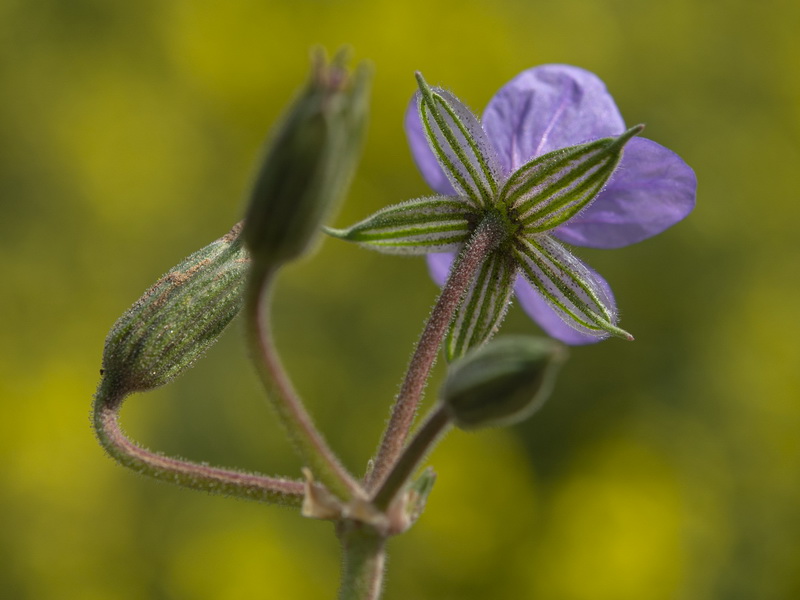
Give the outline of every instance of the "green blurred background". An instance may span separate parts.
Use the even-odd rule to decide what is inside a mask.
[[[561,61],[592,69],[604,79],[629,123],[647,123],[647,135],[679,153],[698,172],[698,207],[688,220],[655,239],[618,251],[578,251],[612,283],[635,344],[613,341],[574,350],[550,403],[530,422],[509,430],[450,435],[430,458],[440,476],[426,513],[414,529],[392,542],[386,599],[791,599],[800,597],[800,428],[798,220],[800,216],[800,4],[792,0],[663,0],[327,1],[0,0],[0,344],[0,597],[14,600],[332,598],[338,581],[338,550],[329,525],[303,519],[289,510],[200,494],[139,478],[105,458],[90,429],[89,414],[105,334],[114,321],[161,273],[238,221],[261,141],[306,74],[309,48],[318,42],[332,51],[345,43],[375,68],[372,117],[366,151],[351,194],[333,223],[344,226],[390,203],[429,193],[410,158],[400,122],[418,69],[480,111],[499,86],[527,67]],[[313,257],[285,271],[276,300],[277,340],[299,388],[332,444],[358,473],[374,448],[407,358],[436,292],[420,259],[389,258],[327,239]],[[122,415],[127,431],[150,447],[208,462],[291,475],[300,469],[262,397],[242,344],[242,324],[237,322],[197,368],[166,389],[133,398]],[[535,334],[536,328],[515,306],[503,330]]]

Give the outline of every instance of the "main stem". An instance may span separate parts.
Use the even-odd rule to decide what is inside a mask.
[[[342,578],[339,593],[339,600],[377,600],[381,597],[386,554],[386,537],[362,524],[350,521],[344,521],[337,527],[337,533],[342,544],[343,552]]]
[[[422,394],[442,341],[463,296],[490,252],[495,249],[505,236],[505,227],[494,215],[488,215],[478,226],[455,260],[447,281],[435,305],[419,339],[395,403],[372,469],[367,475],[367,487],[371,490],[379,487],[401,452],[415,416]]]
[[[254,264],[248,291],[246,310],[249,326],[247,330],[248,340],[257,371],[268,393],[269,398],[286,430],[292,443],[316,478],[342,500],[364,495],[360,485],[344,467],[319,432],[294,389],[274,349],[269,318],[269,294],[274,276],[272,271],[259,272]]]

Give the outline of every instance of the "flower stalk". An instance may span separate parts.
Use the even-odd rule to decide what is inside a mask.
[[[93,410],[93,423],[98,440],[111,457],[121,464],[137,472],[152,478],[197,490],[264,502],[300,507],[303,497],[303,482],[211,466],[155,453],[137,444],[125,435],[119,424],[119,412],[125,398],[107,378],[101,385],[96,395]]]
[[[458,256],[448,279],[425,325],[411,359],[402,384],[393,406],[391,415],[372,468],[366,478],[368,490],[379,486],[400,454],[413,422],[426,383],[442,342],[455,313],[466,291],[489,254],[505,239],[506,231],[502,221],[490,214],[479,225]]]
[[[257,371],[273,407],[286,430],[289,438],[299,455],[321,483],[342,500],[364,496],[360,485],[343,466],[316,427],[286,373],[272,344],[271,323],[269,311],[274,271],[260,270],[254,265],[252,269],[245,310],[248,322],[247,339]]]
[[[375,493],[372,501],[375,507],[382,511],[386,511],[402,491],[409,479],[438,441],[447,431],[451,422],[451,418],[444,406],[440,405],[431,411],[402,452],[388,473]]]
[[[269,144],[251,192],[242,234],[252,259],[246,296],[247,340],[259,375],[271,401],[295,448],[316,479],[342,501],[363,497],[360,484],[348,473],[318,431],[285,373],[272,342],[270,315],[270,294],[275,276],[281,267],[307,253],[317,238],[322,221],[343,197],[355,170],[364,137],[368,104],[369,70],[362,64],[351,78],[345,66],[347,53],[342,50],[328,65],[321,51],[315,54],[310,80],[289,108]]]

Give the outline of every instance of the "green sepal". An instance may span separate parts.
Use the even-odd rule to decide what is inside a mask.
[[[568,325],[585,334],[600,338],[610,335],[633,341],[633,335],[616,326],[617,317],[611,299],[606,293],[598,276],[554,239],[545,233],[518,239],[514,248],[521,273]]]
[[[457,250],[469,237],[472,223],[471,210],[463,200],[457,197],[437,196],[413,200],[390,206],[380,210],[366,219],[346,229],[323,228],[325,232],[334,237],[358,243],[364,246],[384,253],[399,254],[427,254],[433,252],[448,252]]]
[[[588,143],[558,150],[535,158],[512,174],[501,191],[500,202],[508,206],[522,224],[525,232],[529,234],[550,230],[569,220],[584,208],[597,196],[616,168],[621,158],[625,144],[643,129],[644,125],[637,125],[616,138],[605,138]]]
[[[463,193],[474,208],[489,207],[497,189],[497,181],[500,175],[498,164],[493,148],[477,118],[459,99],[445,90],[428,86],[421,74],[416,73],[419,89],[417,98],[420,121],[433,153],[456,190]]]
[[[445,354],[448,361],[459,358],[472,348],[483,344],[497,331],[508,310],[513,292],[513,286],[517,272],[517,268],[512,257],[501,251],[495,251],[483,263],[461,302],[452,321],[444,342]]]

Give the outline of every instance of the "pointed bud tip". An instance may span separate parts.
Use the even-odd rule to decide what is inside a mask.
[[[348,85],[349,81],[347,65],[352,55],[352,49],[348,46],[342,46],[329,62],[327,53],[322,46],[316,46],[311,49],[310,55],[311,67],[311,74],[310,79],[319,89],[334,92],[340,91]]]

